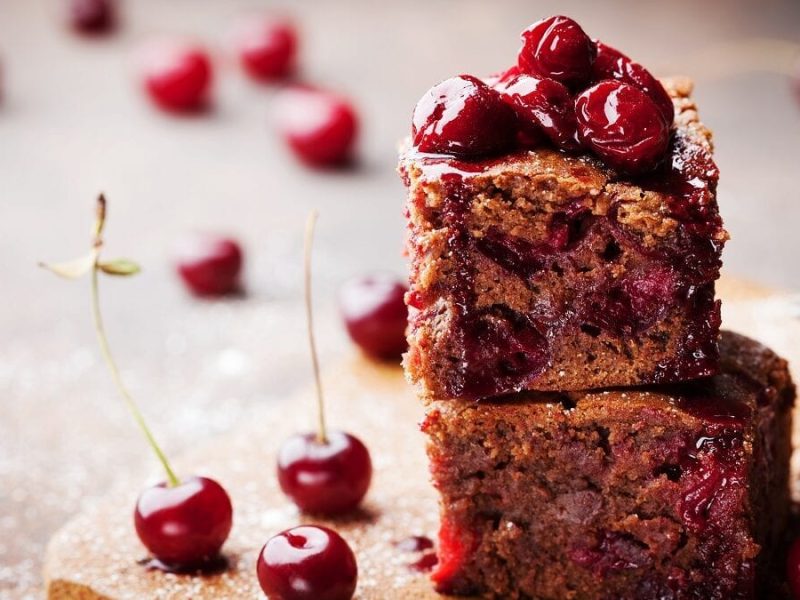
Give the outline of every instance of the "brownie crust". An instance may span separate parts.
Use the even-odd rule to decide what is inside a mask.
[[[399,168],[408,186],[409,254],[411,263],[409,350],[405,359],[407,374],[427,399],[475,398],[524,390],[575,390],[677,381],[714,374],[718,367],[719,304],[714,297],[714,281],[718,278],[722,248],[727,236],[718,214],[716,199],[717,170],[712,159],[711,132],[699,121],[686,78],[664,82],[677,110],[670,165],[645,179],[629,181],[589,156],[572,157],[551,149],[538,149],[479,163],[464,163],[451,158],[404,152]]]
[[[527,392],[484,402],[458,400],[429,402],[423,430],[429,437],[428,450],[433,481],[441,496],[440,564],[433,576],[440,592],[512,599],[683,598],[717,599],[767,597],[768,574],[788,518],[791,409],[796,395],[785,361],[754,341],[732,333],[722,333],[720,375],[688,384],[652,388],[562,393]]]

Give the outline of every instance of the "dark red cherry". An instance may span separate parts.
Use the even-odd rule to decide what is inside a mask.
[[[592,86],[577,97],[575,102],[579,136],[582,142],[609,165],[621,171],[633,174],[642,173],[653,169],[665,155],[669,142],[669,129],[659,109],[649,96],[639,88],[613,80],[607,80]]]
[[[86,34],[95,34],[104,33],[112,29],[115,23],[115,8],[113,0],[69,0],[68,7],[68,19],[71,26],[75,31]]]
[[[344,164],[351,158],[358,131],[358,119],[354,108],[347,100],[331,92],[304,87],[297,86],[282,91],[275,100],[273,116],[276,125],[288,145],[299,159],[310,166],[322,167]]]
[[[231,529],[233,509],[229,496],[215,480],[196,476],[185,479],[177,486],[171,487],[164,483],[146,489],[137,500],[134,515],[135,528],[140,540],[155,558],[167,567],[179,570],[201,566],[217,556]]]
[[[574,102],[567,88],[562,84],[552,79],[543,79],[524,74],[520,74],[506,82],[498,84],[498,90],[506,101],[515,111],[520,121],[543,132],[552,143],[562,150],[571,151],[579,150],[581,146],[577,136],[577,125],[575,114]]]
[[[786,563],[786,575],[794,600],[800,600],[800,538],[794,540],[789,550]]]
[[[145,55],[144,72],[144,85],[152,100],[162,109],[174,112],[187,112],[203,109],[206,105],[212,80],[212,68],[209,56],[203,49],[195,46],[177,43],[162,43],[151,47]]]
[[[241,65],[253,79],[270,82],[290,76],[294,69],[297,45],[297,34],[293,25],[288,20],[265,17],[261,17],[243,24],[238,36],[239,58]]]
[[[325,515],[341,514],[356,508],[368,490],[372,474],[372,465],[368,450],[359,439],[349,434],[336,430],[327,432],[327,440],[320,442],[316,433],[296,434],[285,441],[279,449],[277,471],[281,488],[303,512]]]
[[[539,77],[553,79],[571,88],[578,88],[588,82],[596,50],[593,42],[575,20],[562,16],[553,16],[533,24],[522,33],[523,44],[518,56],[518,65],[523,72]]]
[[[238,291],[243,260],[243,253],[238,243],[233,239],[206,233],[193,233],[184,236],[176,246],[176,262],[178,273],[190,291],[199,296],[218,296]]]
[[[592,81],[596,83],[603,80],[612,79],[636,86],[648,94],[658,107],[668,125],[672,124],[674,117],[674,108],[671,99],[659,81],[645,68],[640,64],[635,62],[617,50],[599,41],[596,41],[597,55],[592,68]]]
[[[259,554],[256,569],[260,586],[270,600],[349,600],[355,592],[358,574],[356,558],[346,541],[337,532],[321,526],[305,525],[287,530],[269,539]]]
[[[408,315],[408,310],[403,299],[408,287],[392,275],[376,274],[371,276],[353,278],[345,283],[339,291],[339,309],[351,339],[366,353],[374,358],[390,360],[399,358],[407,348],[405,333]]]
[[[448,154],[465,157],[481,156],[506,151],[513,146],[517,128],[515,115],[512,109],[504,103],[499,94],[477,78],[467,75],[461,75],[444,81],[433,87],[420,99],[415,108],[412,121],[412,135],[414,144],[421,152]]]

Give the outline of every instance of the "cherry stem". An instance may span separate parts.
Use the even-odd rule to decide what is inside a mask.
[[[305,294],[306,318],[310,351],[315,382],[318,407],[318,422],[317,441],[321,444],[327,443],[327,434],[324,407],[324,401],[320,370],[315,338],[313,324],[312,296],[311,283],[312,276],[311,261],[314,231],[318,213],[315,209],[310,213],[306,224],[304,254]]]
[[[92,308],[95,331],[103,358],[108,366],[115,384],[126,403],[133,417],[165,470],[169,486],[174,487],[180,485],[180,481],[171,467],[164,453],[156,441],[141,412],[123,382],[119,370],[110,350],[100,309],[98,277],[99,267],[99,254],[103,244],[102,234],[105,223],[106,203],[104,196],[100,195],[97,205],[97,217],[94,232],[94,251],[95,255],[94,264],[91,275],[92,287]]]

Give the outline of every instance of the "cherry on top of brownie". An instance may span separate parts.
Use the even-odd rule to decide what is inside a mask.
[[[591,41],[572,20],[554,16],[526,30],[518,65],[487,81],[464,75],[438,84],[421,99],[413,116],[412,146],[404,150],[399,168],[409,189],[408,213],[411,268],[409,351],[404,362],[408,373],[426,398],[479,397],[523,390],[581,389],[679,381],[716,374],[719,304],[713,296],[726,234],[715,202],[718,171],[712,156],[711,133],[698,119],[688,79],[656,80],[646,69],[605,44]]]
[[[590,39],[578,23],[562,15],[539,20],[524,31],[516,65],[486,79],[464,74],[446,80],[429,89],[415,106],[412,119],[411,151],[404,157],[440,164],[448,159],[458,172],[473,173],[487,170],[509,155],[523,155],[527,151],[554,148],[567,156],[594,157],[596,166],[609,169],[610,180],[631,180],[640,186],[673,196],[672,212],[702,228],[702,233],[716,240],[727,239],[713,199],[719,174],[710,152],[710,136],[696,145],[697,137],[680,131],[682,123],[676,121],[673,97],[646,68],[604,42]],[[679,89],[678,96],[684,100],[689,93]]]
[[[517,64],[499,75],[484,80],[468,75],[453,77],[431,88],[418,103],[413,114],[412,141],[420,152],[448,154],[462,158],[475,158],[507,152],[516,147],[537,147],[546,142],[566,152],[589,151],[617,170],[630,174],[642,174],[653,170],[667,155],[674,112],[671,100],[661,84],[642,66],[608,45],[590,39],[576,22],[562,15],[536,22],[523,33],[523,46],[519,52]]]

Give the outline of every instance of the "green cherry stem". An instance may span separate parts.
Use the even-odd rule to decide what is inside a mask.
[[[112,356],[107,338],[100,308],[98,274],[100,270],[99,263],[99,254],[103,244],[102,234],[105,223],[106,209],[106,202],[102,195],[98,198],[97,215],[94,232],[94,265],[91,271],[92,309],[95,331],[103,358],[109,368],[115,384],[133,417],[165,470],[169,487],[180,486],[180,481],[171,467],[164,453],[156,441],[136,403],[124,384],[116,363]]]
[[[318,408],[318,422],[317,441],[321,444],[327,444],[327,433],[324,408],[324,401],[320,370],[313,325],[311,261],[315,224],[319,213],[315,210],[309,214],[306,225],[304,252],[305,296],[306,318],[310,351],[315,382]]]

